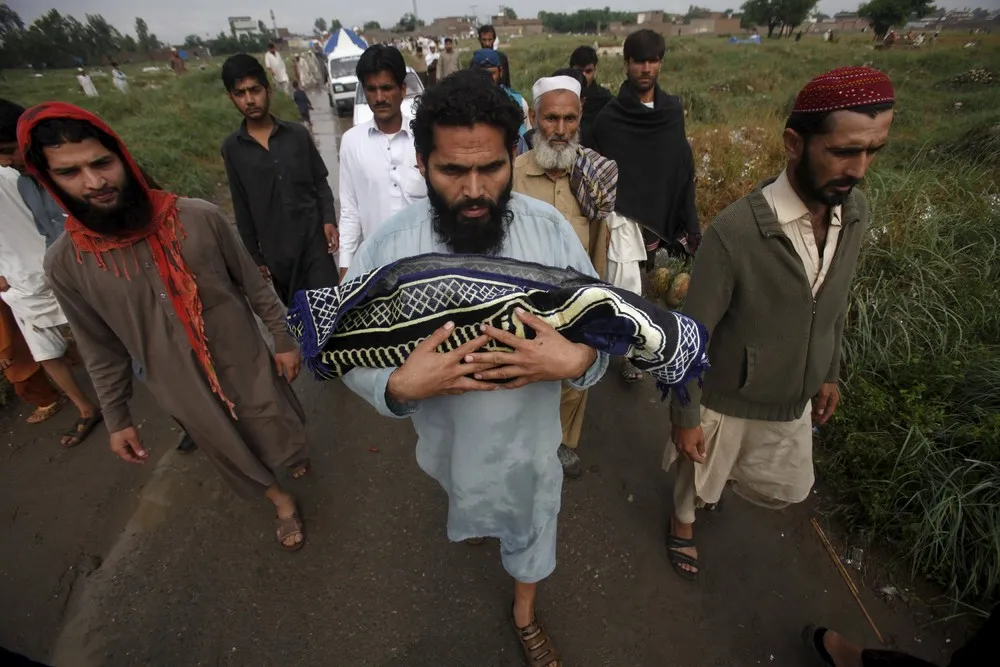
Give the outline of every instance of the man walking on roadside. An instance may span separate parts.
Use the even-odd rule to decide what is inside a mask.
[[[454,40],[450,37],[446,37],[444,42],[445,44],[445,50],[440,55],[438,63],[438,81],[459,70],[460,66],[457,53],[454,48]]]
[[[265,55],[265,65],[278,87],[286,94],[292,96],[292,91],[287,71],[286,65],[282,56],[278,51],[274,43],[269,43],[267,52]]]
[[[418,436],[416,455],[419,466],[438,481],[449,496],[447,531],[450,541],[495,537],[499,539],[503,567],[514,580],[512,619],[526,660],[533,667],[558,667],[561,663],[552,640],[534,614],[537,584],[554,572],[557,524],[563,473],[557,456],[560,434],[558,423],[560,386],[567,379],[579,390],[597,383],[607,366],[607,356],[587,346],[571,343],[541,320],[523,311],[516,316],[536,333],[530,341],[487,326],[481,336],[445,354],[437,350],[454,332],[449,323],[433,333],[397,368],[354,368],[343,377],[346,385],[387,417],[410,417]],[[400,259],[426,253],[462,253],[504,257],[573,269],[594,277],[592,264],[569,224],[549,205],[513,192],[513,152],[522,113],[509,97],[480,73],[463,69],[422,94],[412,127],[419,166],[427,182],[428,202],[414,204],[386,221],[362,246],[352,261],[347,280]],[[492,338],[513,352],[478,352]]]
[[[61,397],[38,362],[34,360],[21,332],[16,323],[10,307],[0,298],[0,369],[20,399],[34,408],[26,421],[30,424],[36,424],[47,420],[56,414],[62,406]]]
[[[511,89],[511,83],[509,66],[509,62],[506,54],[495,49],[496,37],[496,33],[494,28],[490,23],[479,27],[478,32],[478,38],[481,49],[493,50],[497,53],[500,70],[500,81],[507,89]],[[474,68],[477,66],[473,60],[469,67]]]
[[[402,113],[402,102],[406,94],[406,65],[402,55],[395,47],[378,45],[368,48],[361,56],[356,68],[357,76],[373,114],[372,120],[352,128],[345,133],[341,141],[339,183],[341,204],[339,265],[341,278],[345,274],[355,253],[365,239],[369,238],[383,222],[415,201],[426,197],[425,181],[418,168],[410,124],[413,119]]]
[[[698,561],[692,534],[696,507],[718,501],[728,480],[733,480],[733,491],[750,502],[776,510],[804,500],[813,486],[812,427],[826,423],[837,409],[842,336],[851,286],[870,216],[865,195],[856,189],[878,151],[886,145],[893,116],[894,88],[884,73],[866,67],[846,67],[817,76],[800,91],[783,134],[787,165],[784,171],[724,210],[707,230],[695,263],[684,312],[704,325],[712,338],[708,352],[712,362],[702,385],[688,383],[690,403],[682,406],[675,398],[671,405],[673,446],[666,447],[664,468],[678,462],[668,546],[669,560],[680,575],[691,580],[697,577]]]
[[[610,91],[596,81],[596,74],[598,63],[598,55],[595,49],[589,46],[580,46],[574,50],[570,57],[569,66],[580,71],[586,79],[586,85],[581,94],[583,102],[580,126],[581,144],[589,148],[593,148],[593,126],[600,112],[612,98]]]
[[[644,28],[630,35],[623,44],[627,80],[621,84],[618,96],[609,101],[597,117],[593,129],[593,149],[617,163],[619,170],[619,186],[616,211],[626,220],[612,229],[610,253],[615,261],[622,285],[639,285],[641,281],[640,265],[643,254],[634,225],[639,225],[645,249],[645,269],[652,270],[656,251],[662,240],[669,249],[694,253],[700,238],[694,195],[694,164],[684,125],[684,110],[680,98],[666,94],[657,83],[665,48],[663,36]],[[628,383],[641,379],[641,374],[627,359],[623,366],[623,377]]]
[[[264,275],[272,280],[279,297],[286,305],[297,290],[337,285],[338,275],[332,255],[340,246],[333,192],[327,180],[328,171],[307,128],[300,124],[277,119],[270,112],[271,92],[265,71],[256,59],[246,54],[237,54],[226,60],[222,69],[222,79],[231,100],[244,117],[241,127],[223,141],[221,152],[227,172],[237,225],[245,247]]]
[[[71,367],[70,341],[67,337],[67,320],[43,271],[42,264],[45,251],[45,241],[36,228],[30,211],[24,203],[18,190],[19,171],[4,165],[0,170],[0,297],[9,307],[34,361],[39,363],[55,384],[67,395],[79,412],[79,417],[72,428],[62,435],[59,443],[70,448],[83,442],[104,417],[76,380]],[[5,152],[5,164],[11,165],[15,155]],[[8,135],[0,137],[4,147],[9,146]],[[10,125],[0,128],[0,135],[11,131]]]
[[[418,43],[415,49],[414,56],[414,64],[413,68],[421,82],[425,88],[429,86],[428,75],[428,67],[422,46]]]
[[[285,467],[297,478],[308,471],[303,411],[290,385],[300,369],[299,349],[286,330],[283,309],[215,205],[151,189],[120,139],[95,115],[65,103],[47,103],[27,110],[18,125],[18,139],[29,170],[70,213],[65,232],[45,254],[45,272],[71,324],[103,408],[113,451],[126,462],[141,463],[148,458],[129,410],[134,361],[143,369],[144,381],[163,409],[182,424],[226,479],[237,489],[265,496],[275,505],[277,541],[284,550],[300,549],[304,536],[293,498],[279,486],[274,473]],[[252,315],[259,316],[275,340],[273,359]]]
[[[532,90],[535,124],[533,149],[519,156],[514,163],[514,191],[550,204],[570,222],[599,277],[605,275],[607,254],[607,229],[604,219],[614,211],[618,173],[615,163],[580,145],[579,128],[581,114],[580,83],[575,77],[555,75],[537,81]],[[565,474],[572,479],[582,474],[582,466],[576,451],[582,430],[587,394],[563,382],[560,409],[562,440],[557,453]]]
[[[491,49],[480,49],[473,55],[472,68],[485,72],[492,80],[493,84],[505,92],[521,109],[522,117],[522,123],[519,129],[518,140],[522,139],[527,131],[531,129],[531,125],[529,117],[530,111],[528,105],[522,95],[503,83],[503,68],[498,52]]]

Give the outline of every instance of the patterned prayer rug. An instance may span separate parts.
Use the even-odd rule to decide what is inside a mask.
[[[585,344],[610,355],[627,357],[638,368],[651,374],[665,397],[672,387],[684,403],[688,399],[683,386],[707,370],[707,333],[701,325],[685,315],[662,308],[636,295],[575,271],[509,259],[477,255],[425,254],[397,261],[335,287],[301,291],[295,295],[288,313],[288,329],[298,339],[306,365],[322,380],[340,377],[355,367],[380,368],[400,366],[422,340],[450,320],[456,325],[452,335],[440,349],[447,352],[479,336],[478,326],[483,322],[525,338],[534,338],[534,332],[515,317],[515,308],[520,307],[543,319],[571,341]]]

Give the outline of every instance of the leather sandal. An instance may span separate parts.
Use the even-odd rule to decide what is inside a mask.
[[[517,626],[515,621],[513,624],[523,649],[526,660],[529,667],[561,667],[561,660],[552,640],[536,619],[523,628]]]
[[[690,581],[696,581],[700,570],[698,558],[685,554],[677,549],[696,547],[693,539],[682,538],[669,534],[667,538],[667,542],[668,558],[670,563],[679,576]],[[693,571],[684,568],[682,565],[697,568]]]
[[[303,524],[297,511],[287,517],[276,517],[276,535],[279,547],[286,551],[292,552],[297,551],[303,547],[305,543],[305,535],[303,531]],[[302,539],[299,543],[286,544],[285,540],[296,535],[301,535]]]

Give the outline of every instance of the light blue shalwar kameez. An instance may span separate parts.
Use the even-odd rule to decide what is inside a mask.
[[[435,397],[407,405],[386,401],[386,386],[393,369],[353,369],[344,378],[346,385],[387,417],[410,417],[418,436],[416,451],[418,466],[439,482],[449,497],[447,533],[452,542],[474,537],[495,537],[500,540],[502,565],[513,578],[524,583],[535,583],[549,576],[555,568],[556,532],[563,476],[557,453],[561,438],[560,410],[561,382],[539,382],[518,389]],[[513,216],[500,256],[563,268],[570,267],[596,278],[591,262],[572,227],[555,208],[543,202],[514,193],[509,206]],[[431,208],[427,200],[415,203],[387,220],[360,248],[350,264],[347,279],[405,257],[432,252],[451,252],[433,233]],[[608,365],[608,355],[601,353],[584,375],[568,384],[582,391],[601,379]]]

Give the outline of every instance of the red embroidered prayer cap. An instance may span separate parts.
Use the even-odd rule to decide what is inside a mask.
[[[894,101],[894,91],[891,81],[883,72],[867,67],[851,66],[836,69],[820,75],[811,80],[797,95],[793,113],[810,113],[827,112],[867,105]]]

